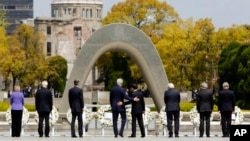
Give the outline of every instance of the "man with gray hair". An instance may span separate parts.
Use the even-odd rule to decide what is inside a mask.
[[[231,90],[229,90],[229,86],[228,82],[225,82],[222,84],[223,88],[224,89],[219,92],[218,103],[218,109],[220,112],[221,116],[221,120],[222,132],[223,136],[221,137],[229,137],[230,135],[231,117],[232,114],[234,110],[235,106],[235,96],[233,91]]]
[[[42,81],[42,85],[41,89],[38,89],[35,96],[35,103],[36,109],[38,113],[39,117],[38,128],[39,137],[43,137],[43,134],[45,134],[45,138],[46,137],[49,137],[50,128],[49,125],[49,115],[52,110],[53,101],[52,100],[52,92],[47,88],[48,86],[48,82],[46,81]],[[45,133],[43,132],[43,123],[45,119]]]
[[[116,82],[117,82],[117,85],[112,88],[110,92],[110,102],[112,113],[113,131],[116,139],[118,136],[123,137],[123,133],[126,122],[126,110],[125,108],[124,99],[126,99],[130,101],[139,101],[139,98],[135,97],[136,98],[129,97],[126,93],[126,89],[122,88],[123,80],[122,78],[118,78]],[[121,125],[119,133],[118,134],[118,129],[117,124],[119,113],[122,119],[121,124]]]
[[[200,124],[199,128],[200,136],[198,137],[203,137],[204,131],[204,120],[206,123],[206,136],[209,137],[210,137],[210,118],[213,108],[213,91],[209,89],[208,90],[208,86],[206,82],[202,82],[200,86],[201,86],[201,88],[198,92],[197,99],[197,110],[200,115]]]
[[[165,108],[167,119],[167,127],[169,132],[169,136],[170,138],[173,137],[173,132],[172,123],[174,119],[174,131],[175,137],[179,137],[179,125],[180,107],[180,92],[175,89],[174,90],[174,85],[173,83],[169,83],[168,86],[168,90],[165,91],[164,96]]]

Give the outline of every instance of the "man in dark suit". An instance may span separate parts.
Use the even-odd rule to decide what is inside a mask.
[[[169,132],[169,136],[170,138],[173,137],[173,130],[172,125],[173,119],[174,121],[174,131],[175,137],[179,137],[179,125],[180,107],[180,92],[175,89],[174,90],[174,85],[173,83],[169,83],[168,86],[168,90],[165,91],[164,96],[164,100],[166,109],[165,109],[167,117],[167,127]]]
[[[208,90],[208,86],[206,82],[202,82],[204,83],[201,83],[201,88],[199,92],[198,90],[197,101],[197,110],[200,115],[200,124],[199,128],[200,136],[198,137],[203,137],[204,131],[204,120],[206,123],[206,136],[209,137],[210,137],[210,118],[213,108],[213,91],[209,89]]]
[[[119,132],[119,136],[121,137],[123,137],[123,133],[126,122],[126,111],[124,101],[124,99],[126,99],[130,101],[139,101],[139,99],[137,97],[133,98],[128,96],[126,93],[126,89],[122,88],[123,81],[124,80],[120,78],[118,79],[117,80],[117,85],[112,88],[110,92],[110,103],[112,111],[112,115],[113,129],[115,137],[117,137],[118,135],[117,121],[118,119],[119,113],[121,117],[122,118],[120,131]]]
[[[48,82],[43,80],[41,89],[38,89],[35,96],[35,103],[36,109],[38,113],[39,117],[38,129],[39,137],[42,137],[43,135],[43,122],[45,119],[45,137],[49,137],[50,128],[49,125],[49,115],[52,110],[53,101],[52,98],[52,93],[48,88],[47,90]]]
[[[82,137],[83,133],[83,123],[82,114],[84,110],[83,89],[79,88],[79,85],[80,81],[78,80],[74,80],[74,87],[73,87],[69,90],[68,97],[69,103],[71,110],[72,115],[71,124],[71,134],[72,138],[76,138],[77,137],[75,133],[75,122],[77,116],[78,123],[78,127],[79,137]]]
[[[141,136],[142,138],[145,137],[145,131],[143,119],[143,115],[145,111],[145,107],[144,96],[142,92],[138,90],[137,91],[137,86],[138,85],[134,84],[132,85],[130,90],[132,91],[132,96],[135,97],[139,98],[139,101],[137,102],[134,101],[129,103],[132,103],[131,111],[132,119],[132,132],[131,136],[128,137],[136,137],[136,119],[138,122],[141,133]]]
[[[234,110],[235,106],[235,96],[233,91],[231,90],[229,90],[229,86],[228,82],[224,82],[222,86],[223,86],[223,91],[222,89],[219,93],[218,102],[218,110],[220,111],[221,117],[221,122],[223,137],[229,137],[230,135],[231,117],[232,114]]]

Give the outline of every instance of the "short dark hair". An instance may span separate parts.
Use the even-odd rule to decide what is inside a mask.
[[[138,88],[137,85],[138,84],[133,84],[132,83],[131,88],[136,89]]]
[[[80,81],[81,80],[76,79],[75,81],[74,79],[74,85],[78,85]]]

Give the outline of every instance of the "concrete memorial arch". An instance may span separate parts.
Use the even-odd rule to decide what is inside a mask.
[[[131,57],[138,66],[148,87],[149,88],[154,102],[158,111],[159,111],[164,104],[163,95],[168,83],[168,79],[163,66],[162,62],[158,53],[156,49],[151,41],[148,36],[139,29],[133,26],[126,24],[111,24],[103,27],[94,32],[86,41],[78,55],[66,85],[63,96],[61,105],[59,111],[66,113],[69,107],[68,100],[68,91],[73,85],[74,79],[80,79],[82,87],[90,71],[94,64],[101,55],[108,51],[117,51],[124,52]]]

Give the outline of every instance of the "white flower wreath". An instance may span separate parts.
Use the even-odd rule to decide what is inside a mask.
[[[29,119],[29,113],[27,109],[23,106],[23,111],[22,122],[22,126],[26,125],[28,123]],[[10,126],[12,122],[11,115],[11,107],[9,107],[6,112],[6,116],[5,114],[6,120],[9,124]]]
[[[82,113],[83,123],[84,126],[88,124],[93,118],[93,115],[89,109],[85,106],[84,108],[84,112]],[[70,124],[71,123],[72,117],[71,109],[70,108],[67,112],[67,120]],[[76,118],[76,120],[75,125],[78,126],[78,122]]]
[[[160,123],[164,125],[165,126],[167,126],[167,118],[165,108],[165,106],[163,106],[160,111],[160,117],[159,115],[160,119]],[[183,114],[180,110],[180,118],[179,116],[180,121],[181,121],[183,117]]]
[[[197,110],[197,107],[195,106],[191,109],[190,113],[189,118],[190,116],[190,120],[194,127],[195,125],[195,127],[199,126],[200,122],[200,118],[199,114]],[[210,117],[210,121],[212,121],[214,116],[213,112],[212,112]]]
[[[142,115],[144,115],[143,119],[144,125],[148,125],[151,120],[153,119],[153,115],[150,111],[150,108],[146,107],[145,109],[145,113]],[[130,122],[131,124],[132,121],[131,108],[127,108],[126,110],[126,114],[128,122]]]
[[[59,113],[56,107],[54,106],[53,105],[52,110],[49,116],[49,122],[50,126],[54,126],[57,122],[59,118]],[[36,112],[34,117],[36,122],[38,123],[39,121],[39,117],[38,112]]]
[[[105,114],[106,115],[108,112],[110,116],[110,113],[112,117],[111,108],[111,106],[109,105],[102,105],[104,106],[100,106],[100,107],[96,113],[96,117],[100,123],[102,127],[112,127],[113,123],[112,122],[112,118],[106,118]]]
[[[232,124],[241,124],[243,122],[244,118],[244,116],[241,110],[238,106],[235,106],[235,110],[233,114],[232,115]]]

